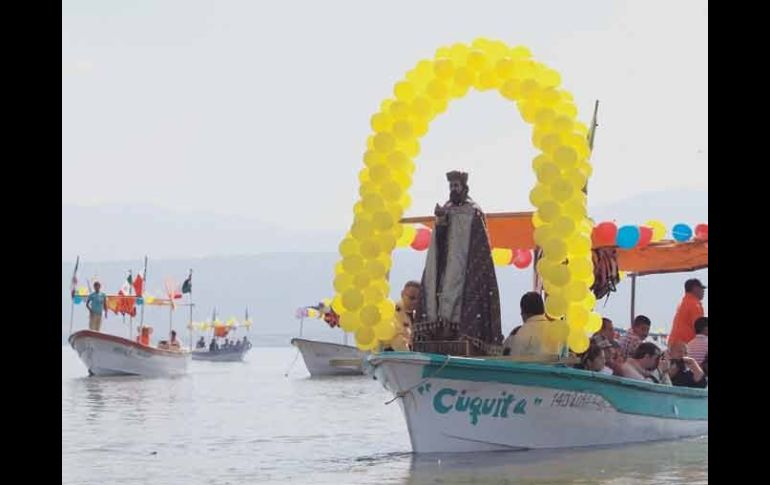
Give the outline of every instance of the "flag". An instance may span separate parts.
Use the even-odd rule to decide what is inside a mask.
[[[136,278],[134,279],[133,284],[134,292],[137,297],[142,297],[143,293],[143,285],[144,281],[141,274],[138,274]]]
[[[74,268],[72,277],[71,282],[71,296],[74,300],[77,290],[77,283],[78,285],[77,273],[79,265],[79,255],[76,259],[76,263]]]
[[[183,282],[181,290],[182,294],[189,293],[191,293],[191,282],[192,274],[190,271],[190,273],[185,281]]]
[[[128,276],[126,280],[119,291],[118,294],[119,295],[127,296],[131,294],[131,292],[133,285],[132,273],[129,270]]]

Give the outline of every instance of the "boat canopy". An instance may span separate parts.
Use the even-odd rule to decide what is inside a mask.
[[[663,240],[646,246],[629,249],[623,249],[616,247],[618,270],[641,275],[694,271],[708,267],[708,240],[695,240],[684,242],[678,242],[671,240]],[[532,223],[532,212],[503,212],[486,214],[491,247],[536,250],[534,239],[534,227]],[[406,217],[399,222],[403,224],[421,224],[432,229],[434,224],[435,216]],[[614,247],[594,245],[594,249],[601,247]]]

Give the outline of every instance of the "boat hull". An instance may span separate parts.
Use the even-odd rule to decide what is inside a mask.
[[[192,360],[216,362],[240,362],[244,360],[244,357],[248,351],[248,350],[233,352],[213,352],[196,350],[192,352]]]
[[[297,347],[301,353],[306,366],[311,376],[363,375],[362,365],[365,354],[355,347],[339,344],[297,338],[291,339],[291,344]]]
[[[387,353],[369,357],[368,362],[379,381],[395,395],[405,417],[413,450],[418,453],[467,452],[559,448],[612,445],[706,435],[708,431],[708,390],[675,388],[556,366],[495,360],[450,357],[432,354],[402,353]]]
[[[91,375],[100,376],[114,376],[127,375],[151,377],[163,377],[183,375],[187,372],[188,364],[191,358],[189,350],[173,351],[144,346],[138,343],[122,337],[102,333],[89,330],[83,330],[73,333],[69,338],[69,343],[79,356]]]

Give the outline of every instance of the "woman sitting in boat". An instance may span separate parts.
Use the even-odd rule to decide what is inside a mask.
[[[606,360],[604,350],[599,344],[592,343],[589,347],[587,351],[581,354],[580,361],[574,368],[595,372],[604,372]]]

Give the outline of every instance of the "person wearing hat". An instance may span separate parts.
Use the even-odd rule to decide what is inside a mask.
[[[706,287],[697,279],[690,279],[685,282],[685,294],[677,309],[673,322],[671,332],[668,339],[668,347],[678,342],[689,343],[695,336],[694,322],[705,314],[701,302],[704,297]]]

